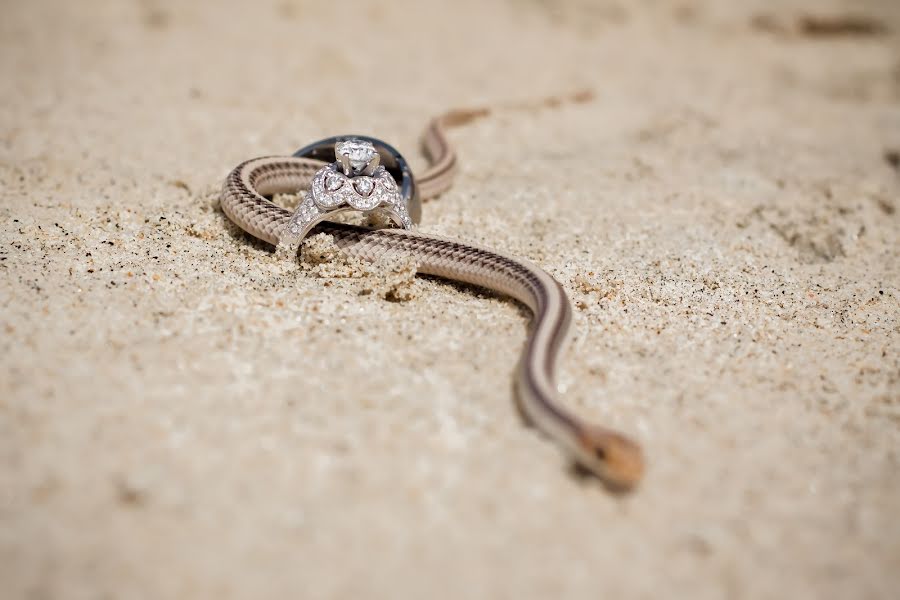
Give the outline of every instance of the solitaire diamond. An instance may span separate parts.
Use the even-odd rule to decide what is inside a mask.
[[[349,139],[335,144],[335,153],[340,161],[343,162],[342,157],[346,157],[347,164],[352,168],[353,174],[358,174],[365,170],[378,155],[372,143],[357,139]]]

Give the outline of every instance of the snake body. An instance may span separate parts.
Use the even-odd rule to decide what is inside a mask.
[[[510,296],[528,306],[534,316],[532,328],[517,368],[515,383],[520,408],[528,421],[549,436],[581,466],[616,488],[632,488],[644,473],[641,448],[626,436],[604,427],[586,423],[558,403],[555,376],[558,357],[562,349],[572,314],[569,301],[561,285],[545,271],[532,263],[491,250],[445,238],[402,229],[372,229],[323,221],[311,232],[329,234],[338,247],[351,256],[370,261],[399,256],[413,258],[421,273],[484,287]],[[255,237],[276,245],[292,213],[272,203],[265,196],[278,193],[294,193],[308,187],[314,174],[325,163],[310,159],[290,157],[264,157],[243,162],[227,176],[221,196],[221,208],[234,223]],[[433,197],[450,187],[456,168],[455,154],[445,135],[444,129],[480,115],[473,112],[453,112],[430,121],[423,137],[423,146],[431,164],[416,180],[423,199]]]

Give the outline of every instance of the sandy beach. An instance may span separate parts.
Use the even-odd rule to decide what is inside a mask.
[[[692,598],[892,599],[900,583],[900,4],[892,0],[700,1],[544,0],[355,2],[42,2],[5,2],[0,27],[0,341],[0,595],[5,599],[106,598]],[[582,417],[626,432],[643,444],[649,469],[634,493],[616,494],[575,473],[556,446],[523,423],[514,405],[512,375],[528,330],[529,312],[516,302],[484,290],[414,275],[408,265],[359,266],[316,237],[302,265],[277,261],[272,248],[245,235],[221,213],[218,196],[224,175],[245,158],[286,153],[326,136],[357,131],[391,141],[420,171],[426,164],[417,140],[429,117],[457,108],[485,108],[487,116],[450,131],[461,169],[453,189],[424,205],[421,229],[529,258],[561,281],[575,308],[572,340],[559,377],[566,405]]]

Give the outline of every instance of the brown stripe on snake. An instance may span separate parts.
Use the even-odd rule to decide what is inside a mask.
[[[644,472],[641,448],[624,435],[586,422],[558,404],[555,380],[556,363],[571,320],[571,308],[563,287],[545,271],[533,264],[492,250],[418,232],[396,229],[373,230],[345,224],[322,222],[315,226],[311,235],[323,233],[331,236],[337,246],[350,255],[371,262],[387,256],[405,256],[416,262],[420,273],[484,287],[510,296],[528,306],[534,315],[531,330],[520,359],[515,379],[520,408],[530,423],[550,437],[579,464],[615,488],[628,489],[637,484]],[[221,206],[228,217],[247,232],[275,245],[291,216],[290,212],[269,202],[264,195],[282,192],[296,192],[309,186],[312,176],[323,162],[293,157],[267,157],[242,163],[226,178],[221,197]],[[470,111],[457,114],[449,113],[429,123],[423,142],[431,165],[416,181],[424,198],[438,194],[449,187],[456,165],[455,156],[445,137],[444,127],[480,116],[484,111]]]

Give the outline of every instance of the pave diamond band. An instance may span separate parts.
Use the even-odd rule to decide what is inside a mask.
[[[292,216],[278,243],[277,256],[293,260],[303,239],[315,225],[329,216],[348,210],[384,213],[398,226],[405,229],[413,228],[414,224],[407,207],[407,201],[393,176],[384,166],[379,165],[380,156],[371,142],[362,139],[351,138],[338,140],[334,145],[335,162],[320,169],[315,175],[310,188]]]

